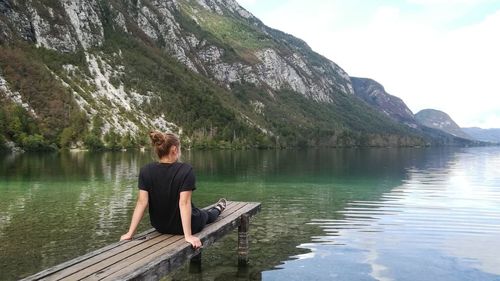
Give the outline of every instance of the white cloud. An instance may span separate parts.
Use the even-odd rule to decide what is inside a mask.
[[[428,6],[443,5],[451,5],[470,4],[476,4],[476,5],[480,3],[493,2],[490,0],[407,0],[408,4],[409,3],[424,5]]]

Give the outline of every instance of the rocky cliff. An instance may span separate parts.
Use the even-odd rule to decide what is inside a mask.
[[[104,145],[117,147],[141,143],[144,132],[151,128],[176,131],[184,136],[188,143],[233,143],[266,145],[361,145],[374,135],[379,139],[405,139],[407,144],[422,142],[419,137],[355,98],[350,77],[338,65],[314,52],[302,40],[268,27],[232,0],[113,0],[109,1],[57,0],[52,1],[0,0],[0,98],[4,103],[0,117],[3,140],[32,145],[40,142],[64,147]]]
[[[368,104],[396,121],[404,124],[415,129],[418,128],[418,124],[413,113],[407,106],[402,99],[387,93],[381,84],[371,79],[363,78],[351,77],[352,82],[355,94],[357,96]]]

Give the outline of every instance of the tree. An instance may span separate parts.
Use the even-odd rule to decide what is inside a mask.
[[[102,150],[104,149],[104,145],[102,141],[99,136],[92,134],[94,133],[90,133],[86,135],[84,139],[84,144],[86,148],[92,151],[97,151]]]
[[[68,127],[64,129],[63,130],[60,135],[60,139],[59,143],[61,148],[68,148],[73,140],[75,135],[75,133],[72,127]]]

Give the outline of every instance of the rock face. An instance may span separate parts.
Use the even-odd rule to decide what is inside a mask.
[[[100,45],[103,40],[103,31],[101,21],[100,8],[97,1],[70,0],[58,1],[52,1],[49,5],[45,5],[39,2],[25,1],[16,1],[2,0],[0,3],[0,15],[2,15],[0,22],[1,31],[0,36],[0,42],[7,42],[18,37],[28,41],[34,42],[39,46],[63,52],[73,52],[82,47],[85,49]]]
[[[319,56],[308,49],[304,50],[295,46],[285,37],[292,37],[283,33],[278,44],[263,45],[252,48],[240,48],[252,59],[246,60],[231,61],[225,58],[227,50],[209,42],[197,34],[189,32],[179,21],[179,14],[183,14],[203,27],[210,26],[216,29],[219,19],[230,25],[241,25],[245,32],[254,33],[269,41],[273,39],[269,32],[279,33],[272,31],[240,6],[234,1],[166,1],[162,0],[138,1],[112,1],[108,12],[114,18],[107,18],[102,14],[103,6],[95,0],[88,1],[78,0],[60,0],[49,6],[32,4],[29,0],[14,9],[8,0],[0,3],[0,11],[7,16],[8,20],[13,26],[9,33],[1,37],[8,39],[14,32],[22,37],[32,39],[39,46],[63,52],[73,52],[80,48],[87,49],[100,46],[104,40],[103,23],[110,20],[114,28],[120,28],[135,35],[142,33],[151,41],[156,42],[187,67],[193,71],[207,75],[229,88],[232,82],[245,82],[278,90],[289,88],[317,101],[332,102],[335,90],[349,95],[353,93],[348,75],[334,63],[324,58],[318,63],[313,63],[308,56]],[[244,26],[241,22],[252,24]]]
[[[353,94],[352,88],[348,75],[334,63],[324,58],[318,63],[313,63],[310,56],[319,56],[308,49],[298,47],[285,37],[292,37],[285,34],[278,34],[283,38],[277,38],[278,31],[272,30],[263,24],[240,6],[234,1],[222,1],[200,0],[198,1],[148,1],[155,9],[150,9],[148,4],[141,8],[136,20],[139,24],[139,28],[153,40],[163,40],[167,50],[190,69],[198,73],[203,73],[229,89],[233,83],[249,83],[259,87],[265,87],[273,91],[278,91],[284,89],[291,89],[317,101],[326,102],[332,102],[335,91],[347,94]],[[178,23],[175,14],[183,13],[202,28],[213,33],[215,37],[231,48],[210,42],[195,32],[186,32],[185,28]],[[227,58],[235,55],[240,58],[236,60]],[[245,47],[242,43],[249,43]]]
[[[372,79],[352,77],[351,78],[355,94],[364,101],[371,106],[382,112],[393,119],[410,127],[417,128],[418,124],[413,113],[401,99],[395,96],[393,96],[387,93],[382,85]]]
[[[288,34],[268,27],[232,0],[64,0],[44,1],[22,0],[0,0],[0,47],[8,51],[0,55],[0,66],[7,71],[0,71],[1,84],[0,95],[27,110],[35,118],[42,119],[51,114],[40,115],[41,103],[34,103],[33,95],[58,88],[59,98],[47,94],[48,103],[55,107],[63,94],[66,110],[60,110],[61,117],[81,111],[86,118],[88,130],[92,129],[94,119],[102,119],[102,135],[112,132],[122,136],[129,134],[137,136],[150,127],[186,133],[188,137],[207,136],[227,140],[234,140],[252,130],[257,130],[261,136],[256,139],[279,143],[278,138],[310,143],[310,133],[315,132],[317,138],[337,140],[344,130],[363,131],[384,136],[386,127],[395,125],[354,97],[353,83],[347,73],[335,63],[312,51],[305,42]],[[382,87],[373,81],[353,78],[361,98],[387,115],[413,128],[414,124],[411,113],[399,99],[385,94]],[[15,61],[24,58],[25,67],[30,67],[30,59],[37,73],[44,72],[52,78],[53,83],[46,86],[40,78],[36,87],[27,92],[17,80],[25,79]],[[67,133],[73,141],[78,141],[79,135]],[[391,133],[406,134],[392,127]]]
[[[21,38],[27,41],[35,42],[35,32],[32,23],[26,14],[17,11],[13,6],[8,0],[0,0],[0,43],[4,43],[15,39],[16,35]]]
[[[460,138],[469,139],[474,139],[467,134],[453,121],[449,115],[444,112],[438,110],[430,109],[425,109],[418,112],[415,116],[416,120],[423,126],[439,130]]]

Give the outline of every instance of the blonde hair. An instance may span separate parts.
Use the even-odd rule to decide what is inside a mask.
[[[171,147],[174,146],[179,147],[180,145],[180,141],[178,136],[172,133],[165,133],[158,131],[151,131],[149,134],[151,141],[153,147],[157,155],[160,159],[164,156],[168,155],[170,152]]]

